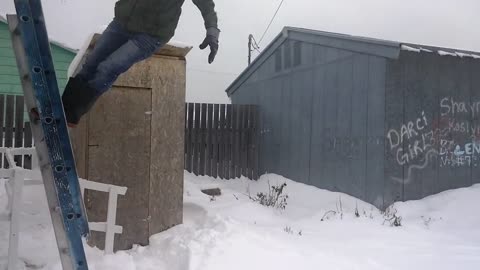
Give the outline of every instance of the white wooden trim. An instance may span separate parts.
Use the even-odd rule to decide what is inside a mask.
[[[89,181],[88,180],[80,179],[80,185],[85,189],[93,190],[107,193],[111,192],[115,193],[119,195],[125,195],[127,191],[127,188],[125,187],[116,186],[112,185],[95,182]]]
[[[20,220],[22,204],[22,196],[24,177],[24,173],[21,171],[15,171],[15,175],[13,183],[13,190],[10,217],[11,215],[10,226],[9,249],[8,265],[8,269],[15,269],[17,261],[18,255],[19,234],[20,226]]]
[[[107,221],[105,243],[105,251],[109,254],[113,254],[114,235],[113,228],[116,222],[116,218],[117,200],[118,195],[110,190],[109,195],[108,203],[107,216]]]
[[[9,169],[0,169],[0,178],[10,179],[5,184],[8,196],[7,211],[7,215],[0,216],[0,221],[10,221],[10,233],[8,263],[8,269],[13,270],[17,261],[18,255],[18,249],[20,217],[22,210],[22,192],[24,186],[43,185],[42,175],[38,167],[37,156],[35,148],[12,148],[0,147],[0,153],[6,157],[9,165]],[[118,195],[125,195],[128,188],[117,186],[94,182],[83,179],[79,179],[82,195],[83,197],[85,189],[98,191],[108,193],[107,222],[89,222],[90,231],[106,232],[105,243],[105,254],[112,254],[113,252],[115,234],[123,234],[123,227],[115,224],[118,199]],[[13,156],[32,155],[32,170],[26,169],[16,166]]]
[[[102,232],[106,232],[107,230],[107,223],[105,222],[89,222],[89,226],[92,231]],[[118,225],[115,225],[111,227],[113,232],[116,234],[122,234],[123,232],[123,227]]]

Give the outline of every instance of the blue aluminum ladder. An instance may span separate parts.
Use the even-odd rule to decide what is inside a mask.
[[[50,212],[62,265],[64,270],[86,270],[88,267],[83,245],[83,237],[88,237],[89,233],[88,222],[81,192],[65,116],[51,54],[49,41],[40,0],[14,0],[17,14],[8,16],[8,22],[27,108],[32,126],[32,130]]]

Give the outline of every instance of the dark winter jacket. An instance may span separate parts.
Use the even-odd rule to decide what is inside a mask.
[[[170,40],[174,35],[181,13],[181,8],[185,0],[120,0],[116,3],[115,10],[115,18],[129,31],[146,33],[166,41]],[[192,0],[195,5],[199,8],[204,19],[206,28],[213,27],[218,28],[217,23],[217,15],[215,11],[215,5],[213,0]]]

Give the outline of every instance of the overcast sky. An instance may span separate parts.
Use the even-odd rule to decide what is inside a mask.
[[[335,32],[430,45],[480,51],[480,17],[478,13],[480,6],[480,0],[285,0],[284,4],[261,46],[265,47],[286,25]],[[252,33],[258,40],[262,34],[281,0],[215,0],[221,29],[220,50],[215,63],[209,66],[206,60],[209,53],[198,50],[198,45],[203,39],[205,34],[202,17],[190,0],[186,0],[183,13],[174,39],[194,46],[194,50],[188,55],[187,101],[204,102],[228,102],[224,90],[247,65],[247,46],[248,34]],[[115,0],[42,0],[50,37],[74,48],[79,48],[89,33],[106,24],[112,19]],[[14,12],[13,0],[0,0],[0,14],[10,13]]]

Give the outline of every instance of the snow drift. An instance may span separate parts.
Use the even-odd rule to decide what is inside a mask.
[[[265,175],[257,183],[244,179],[225,181],[185,174],[184,211],[184,224],[152,237],[150,247],[135,246],[132,250],[120,252],[107,256],[95,248],[87,248],[90,269],[200,270],[309,269],[423,269],[480,269],[480,214],[476,208],[480,203],[480,185],[446,192],[417,201],[397,203],[383,213],[373,206],[347,195],[323,190],[291,181],[276,175]],[[61,269],[47,208],[42,188],[26,187],[25,192],[25,208],[23,219],[19,265],[24,265],[29,269]],[[272,187],[287,184],[281,195],[288,195],[285,207],[266,207],[254,201],[258,193],[267,193]],[[8,223],[0,223],[0,266],[5,266],[8,242]],[[221,196],[208,196],[200,191],[207,188],[221,188]],[[0,187],[0,209],[4,208],[6,201],[5,191]],[[392,217],[398,218],[401,226],[394,226]]]

